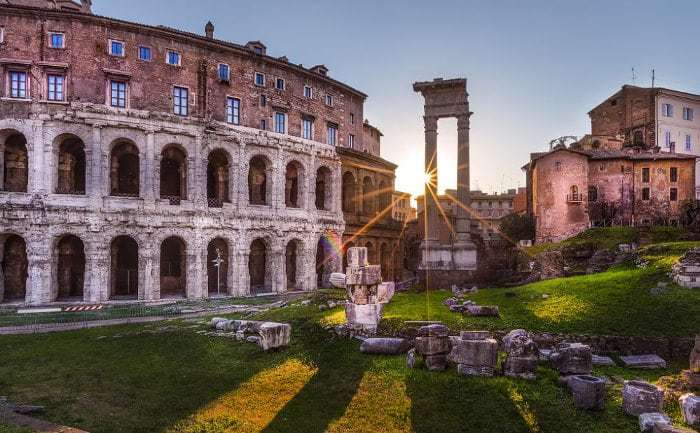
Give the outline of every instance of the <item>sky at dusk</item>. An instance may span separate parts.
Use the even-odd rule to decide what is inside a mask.
[[[591,132],[587,112],[625,84],[632,84],[632,67],[637,71],[636,85],[650,86],[651,69],[656,69],[656,85],[700,94],[700,58],[698,54],[700,5],[699,1],[575,1],[348,0],[252,0],[94,0],[94,13],[154,25],[161,24],[201,34],[208,19],[216,25],[215,38],[243,44],[250,40],[263,40],[270,56],[286,56],[294,63],[310,66],[323,63],[330,69],[329,75],[368,94],[364,116],[384,132],[381,156],[399,165],[395,188],[415,194],[422,193],[424,143],[422,98],[412,91],[412,82],[443,78],[467,77],[472,115],[471,128],[471,187],[491,192],[525,185],[520,167],[526,163],[530,152],[545,150],[550,140],[563,135],[581,135]],[[439,189],[456,187],[456,121],[442,120],[439,126]]]

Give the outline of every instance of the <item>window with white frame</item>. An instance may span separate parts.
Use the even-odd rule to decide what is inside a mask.
[[[175,66],[181,66],[181,56],[179,52],[173,50],[169,50],[167,51],[166,60],[167,64]]]
[[[218,65],[218,75],[220,80],[228,82],[230,79],[230,68],[228,64],[223,64],[223,63]]]
[[[330,95],[326,95],[325,99],[325,103],[327,106],[332,107],[334,102],[334,100],[333,96],[329,94]]]
[[[181,116],[188,116],[188,108],[189,90],[186,88],[177,86],[173,86],[173,110],[174,114]]]
[[[240,99],[232,97],[227,97],[227,122],[232,124],[239,125],[240,123]]]
[[[65,96],[64,89],[64,84],[65,78],[63,75],[55,74],[47,74],[47,100],[52,101],[64,101]]]
[[[127,83],[124,81],[114,80],[110,80],[110,106],[118,108],[126,108],[127,104]]]
[[[684,107],[683,110],[683,120],[690,121],[692,121],[694,116],[694,112],[692,108],[688,107]]]
[[[692,138],[690,134],[686,134],[685,139],[685,149],[686,151],[690,151],[692,148]]]
[[[337,125],[333,124],[328,124],[327,129],[327,144],[332,145],[336,145],[337,141],[337,134],[338,130]]]
[[[662,115],[665,117],[673,117],[673,105],[669,103],[665,103],[663,104],[662,105]]]
[[[109,54],[113,56],[122,57],[124,57],[125,53],[125,49],[124,42],[116,40],[109,40]]]
[[[25,99],[29,98],[28,87],[28,76],[26,71],[9,71],[10,83],[10,98]]]
[[[285,80],[281,78],[277,78],[276,81],[276,86],[275,86],[277,90],[285,90]]]
[[[254,82],[256,86],[264,86],[265,84],[265,76],[263,73],[257,72],[255,73]]]
[[[5,39],[5,29],[4,27],[0,27],[0,44],[4,43]]]
[[[144,46],[140,46],[138,50],[139,52],[139,59],[143,61],[151,61],[152,59],[152,52],[150,47]]]
[[[665,146],[668,148],[672,147],[671,146],[671,131],[667,130],[664,132],[665,142]]]
[[[49,32],[49,46],[52,48],[56,48],[60,49],[65,48],[65,37],[64,33],[55,32],[51,32],[50,34]]]
[[[351,149],[355,149],[355,137],[353,134],[349,134],[348,139],[348,147]]]
[[[306,118],[302,118],[302,138],[310,140],[314,139],[313,138],[313,119],[304,117]]]
[[[275,122],[274,123],[274,129],[276,133],[278,133],[282,134],[286,133],[286,113],[276,112],[274,118]]]
[[[309,98],[309,99],[313,98],[313,90],[311,86],[305,85],[304,88],[304,97]]]

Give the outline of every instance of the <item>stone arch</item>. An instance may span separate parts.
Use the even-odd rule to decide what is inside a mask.
[[[362,211],[364,215],[369,216],[374,215],[374,200],[372,196],[374,190],[372,178],[369,176],[365,176],[363,180],[362,199]]]
[[[85,267],[86,262],[85,257],[85,249],[83,241],[77,236],[70,234],[60,236],[55,244],[54,249],[54,255],[56,262],[56,300],[63,300],[82,301],[84,297]]]
[[[0,165],[2,168],[2,182],[0,190],[11,192],[28,192],[29,162],[27,146],[27,140],[25,135],[15,130],[5,130],[0,132]]]
[[[248,264],[250,291],[252,295],[269,292],[270,277],[268,273],[268,263],[269,259],[268,248],[268,244],[263,238],[257,238],[251,241]]]
[[[287,291],[304,290],[304,277],[303,279],[304,262],[303,258],[304,252],[303,242],[298,239],[292,239],[287,244],[285,250],[285,265],[286,283]]]
[[[160,165],[160,198],[169,201],[171,205],[179,205],[182,200],[187,200],[187,152],[180,146],[175,144],[171,144],[164,147],[161,152]]]
[[[391,277],[392,274],[391,269],[391,265],[392,261],[391,256],[391,251],[387,243],[383,242],[380,247],[380,257],[381,273],[383,281],[388,281]]]
[[[342,181],[342,208],[343,212],[351,213],[355,211],[355,207],[356,185],[355,178],[351,172],[349,170],[343,174]]]
[[[378,188],[375,192],[375,197],[376,203],[375,208],[378,212],[382,212],[388,208],[390,199],[387,198],[388,191],[387,184],[383,180],[379,182]]]
[[[211,240],[207,247],[207,268],[208,290],[209,296],[225,295],[228,294],[228,273],[230,265],[229,259],[230,255],[229,245],[226,239],[218,237]]]
[[[285,206],[289,208],[299,208],[303,206],[304,178],[304,167],[298,160],[292,160],[287,165],[285,171]]]
[[[230,156],[227,151],[220,149],[216,149],[209,153],[207,167],[207,195],[209,207],[223,207],[223,203],[230,203],[230,168],[231,170]]]
[[[331,256],[329,253],[330,245],[326,235],[322,235],[319,239],[316,250],[316,274],[317,288],[327,287],[328,278],[333,267],[329,263]]]
[[[270,205],[272,195],[271,174],[272,166],[271,161],[265,156],[260,154],[252,157],[249,162],[248,181],[249,205]]]
[[[330,169],[324,165],[318,168],[316,174],[315,199],[316,209],[321,210],[331,210],[332,202],[332,174]]]
[[[10,234],[0,238],[2,242],[1,256],[2,284],[0,287],[0,302],[24,302],[26,298],[26,290],[28,274],[28,269],[27,246],[25,240],[20,236],[16,234]]]
[[[127,235],[122,235],[114,237],[110,245],[110,299],[137,299],[139,290],[139,245],[133,238]]]
[[[140,157],[138,148],[131,140],[120,139],[115,142],[112,149],[110,159],[110,195],[114,196],[129,197],[138,197],[140,194]]]
[[[84,195],[86,192],[86,150],[84,142],[81,138],[73,134],[62,134],[54,139],[54,148],[56,152],[57,167],[55,192],[58,194],[69,194]]]
[[[186,297],[187,289],[187,247],[185,242],[179,236],[171,236],[162,241],[160,248],[160,288],[161,298],[171,297]]]

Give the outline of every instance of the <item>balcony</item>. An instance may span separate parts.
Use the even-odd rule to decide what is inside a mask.
[[[567,195],[567,202],[571,204],[580,204],[583,202],[584,198],[584,194],[578,193],[570,193],[568,194]]]

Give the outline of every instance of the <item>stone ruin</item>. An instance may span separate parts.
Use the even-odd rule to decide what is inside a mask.
[[[347,293],[347,299],[345,306],[347,325],[351,330],[374,335],[381,319],[384,305],[390,301],[394,294],[395,288],[393,283],[382,283],[381,266],[368,264],[368,251],[366,247],[353,247],[348,249],[347,254],[348,265],[345,274],[333,273],[330,278],[331,284],[336,287],[345,288]]]
[[[674,265],[672,272],[674,282],[683,287],[688,288],[700,288],[700,248],[696,248],[689,251],[680,259],[678,263]]]
[[[689,370],[684,371],[683,374],[685,380],[690,388],[700,390],[700,335],[695,336],[695,345],[693,350],[690,356],[690,366]]]
[[[512,331],[503,338],[504,346],[507,356],[504,367],[504,373],[506,376],[531,380],[536,379],[536,373],[539,360],[539,351],[537,345],[525,330],[520,329]]]
[[[493,376],[496,368],[498,353],[498,342],[492,338],[489,332],[481,331],[462,331],[459,338],[452,338],[452,348],[448,358],[450,362],[457,364],[457,370],[459,374],[470,376]]]
[[[246,341],[258,344],[265,351],[285,347],[290,344],[291,334],[291,325],[282,323],[257,321],[237,320],[229,320],[224,318],[214,317],[210,323],[211,327],[219,331],[232,333],[238,341]]]
[[[441,324],[433,324],[419,328],[417,337],[414,340],[415,348],[409,351],[407,358],[407,364],[410,368],[415,366],[416,355],[422,356],[425,366],[432,371],[439,371],[447,369],[447,359],[451,349],[451,341],[449,335],[449,328]]]

